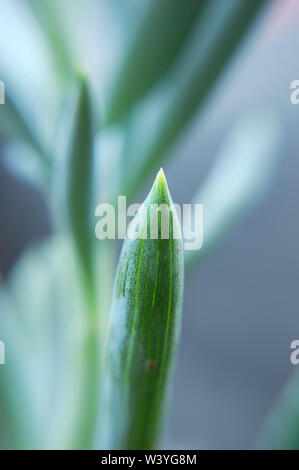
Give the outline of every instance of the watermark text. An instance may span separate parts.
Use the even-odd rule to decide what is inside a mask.
[[[0,80],[0,105],[3,104],[5,104],[5,87],[4,82]]]
[[[0,365],[4,365],[5,363],[5,344],[4,342],[0,340]]]
[[[293,340],[290,345],[290,349],[292,349],[293,350],[290,356],[290,361],[292,365],[298,365],[299,363],[299,340]]]
[[[299,104],[299,80],[293,80],[290,85],[290,87],[293,91],[291,92],[290,99],[291,103],[295,105]]]
[[[166,204],[153,204],[146,206],[139,204],[132,204],[127,208],[125,196],[118,196],[118,203],[116,211],[112,204],[106,203],[102,203],[97,206],[95,212],[95,216],[100,218],[95,227],[95,235],[99,240],[110,239],[124,239],[127,237],[132,240],[137,239],[168,239],[170,238],[183,240],[184,250],[199,250],[203,244],[203,204],[183,204],[182,207],[176,203],[170,206]],[[135,217],[128,225],[128,218]]]

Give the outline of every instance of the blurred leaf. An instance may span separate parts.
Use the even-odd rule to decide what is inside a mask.
[[[206,97],[246,32],[258,12],[266,2],[262,0],[227,0],[223,2],[211,0],[201,16],[197,30],[189,43],[185,53],[172,74],[173,81],[170,88],[170,96],[156,127],[156,132],[142,154],[137,157],[140,162],[138,170],[127,184],[124,191],[129,197],[141,189],[156,166],[160,165],[165,156],[180,136]]]
[[[137,32],[129,43],[127,49],[123,55],[120,69],[113,87],[110,100],[108,103],[106,121],[110,123],[121,119],[134,105],[161,77],[167,71],[174,61],[195,23],[199,14],[207,0],[188,0],[188,7],[180,0],[152,0],[150,5]]]
[[[57,73],[61,74],[62,73],[66,76],[70,76],[74,69],[72,56],[72,52],[70,47],[69,40],[65,25],[65,7],[64,2],[53,0],[26,0],[26,4],[30,7],[42,30],[45,34],[50,43],[52,55],[56,65]]]
[[[288,381],[281,394],[267,418],[263,426],[258,439],[258,449],[285,450],[299,450],[299,398],[298,394],[299,384],[299,375],[296,370]]]
[[[33,428],[34,417],[32,416],[30,403],[28,400],[28,392],[26,384],[23,387],[23,372],[21,368],[24,362],[17,363],[17,359],[16,348],[23,343],[23,335],[21,329],[21,325],[16,322],[15,310],[11,300],[3,285],[0,288],[0,304],[1,308],[0,325],[0,331],[1,341],[5,341],[5,365],[1,365],[0,370],[0,448],[3,449],[25,448],[29,446],[33,435]],[[22,390],[21,396],[17,396],[20,390]]]
[[[204,205],[204,221],[203,232],[204,236],[203,247],[197,251],[185,251],[185,260],[188,266],[192,265],[196,260],[200,261],[210,251],[226,232],[232,228],[249,207],[254,206],[270,187],[277,169],[281,150],[281,142],[282,132],[280,120],[277,115],[271,112],[262,111],[258,113],[254,113],[244,118],[236,124],[220,151],[218,157],[207,178],[193,200],[193,204],[200,203]]]
[[[76,409],[80,387],[80,376],[83,368],[80,355],[81,344],[84,340],[84,305],[81,294],[74,257],[70,246],[66,239],[56,237],[25,253],[10,275],[7,287],[2,286],[0,297],[1,305],[0,327],[1,339],[5,341],[7,365],[0,368],[1,380],[1,395],[5,398],[4,403],[9,403],[10,419],[8,423],[1,421],[0,427],[12,427],[12,437],[18,441],[10,443],[14,448],[42,448],[51,437],[61,438],[59,445],[69,445],[70,433],[76,417]],[[4,405],[1,399],[0,407]]]
[[[60,92],[57,82],[57,77],[49,59],[49,52],[46,41],[28,9],[27,3],[22,0],[15,2],[8,0],[1,0],[0,31],[0,79],[4,82],[6,89],[6,99],[7,105],[0,106],[0,138],[7,138],[7,132],[10,139],[26,139],[33,144],[44,158],[48,160],[53,138]]]
[[[12,175],[33,185],[42,190],[46,189],[48,182],[48,177],[46,174],[44,166],[41,163],[39,155],[31,146],[24,142],[18,142],[12,141],[5,144],[2,150],[3,161],[6,168]]]
[[[61,206],[61,200],[65,203],[65,213],[61,214],[63,224],[67,219],[71,228],[78,255],[89,290],[93,285],[93,263],[91,251],[94,240],[94,232],[92,225],[93,208],[92,207],[93,189],[92,180],[93,182],[94,144],[93,115],[91,98],[88,84],[85,77],[81,76],[68,104],[64,107],[61,118],[59,147],[57,151],[58,162],[54,171],[53,180],[55,185],[53,189],[57,207]]]
[[[129,235],[125,241],[120,258],[116,278],[112,310],[108,358],[108,368],[109,374],[105,396],[109,404],[110,420],[107,426],[112,426],[108,448],[127,449],[150,449],[156,444],[160,428],[164,418],[168,384],[171,374],[176,353],[180,328],[183,282],[183,261],[181,240],[174,237],[175,230],[179,230],[176,215],[163,172],[160,170],[151,191],[129,227]],[[154,204],[163,204],[170,210],[169,239],[162,238],[161,212],[157,224],[157,239],[150,239],[150,207]],[[139,238],[132,239],[136,232],[140,234]],[[104,425],[106,433],[106,423],[104,419]]]
[[[9,98],[6,92],[5,104],[0,106],[0,137],[2,140],[16,138],[30,141],[32,138],[31,133],[27,127],[26,123],[22,115],[18,111]]]
[[[46,167],[49,165],[48,157],[37,135],[29,122],[25,112],[21,107],[14,104],[9,95],[6,88],[5,100],[5,104],[0,105],[0,140],[24,140],[31,144]]]
[[[3,286],[0,292],[1,311],[0,322],[0,336],[6,346],[6,358],[7,366],[0,367],[0,415],[6,415],[6,421],[1,421],[0,426],[3,430],[12,428],[10,447],[19,448],[89,448],[91,444],[97,412],[99,366],[96,351],[92,347],[94,339],[98,340],[99,334],[95,322],[91,325],[72,246],[67,238],[57,236],[43,242],[40,246],[28,251],[21,259],[12,272],[7,286]]]
[[[58,139],[57,159],[53,177],[53,193],[56,200],[56,208],[60,213],[62,226],[71,231],[72,238],[74,243],[76,258],[79,263],[82,284],[81,289],[85,288],[85,295],[86,305],[83,314],[88,320],[88,327],[81,350],[81,359],[84,363],[84,377],[81,384],[83,391],[77,411],[77,423],[72,432],[72,447],[87,449],[91,447],[97,416],[97,405],[99,398],[100,353],[99,349],[100,333],[98,329],[99,321],[99,310],[97,304],[100,279],[96,278],[98,258],[93,250],[96,240],[92,221],[94,216],[93,199],[94,137],[94,122],[91,97],[88,84],[86,79],[81,73],[76,88],[62,114]],[[60,212],[63,205],[65,210]]]

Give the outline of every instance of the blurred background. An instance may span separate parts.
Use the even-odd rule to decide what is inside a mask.
[[[237,449],[253,447],[265,417],[294,366],[290,364],[290,342],[299,336],[298,291],[299,259],[298,185],[299,165],[298,154],[299,140],[297,127],[299,107],[290,103],[290,83],[298,77],[299,21],[299,3],[295,0],[272,0],[264,4],[217,75],[212,85],[165,153],[161,150],[139,188],[136,184],[135,200],[142,201],[158,168],[163,165],[174,202],[188,203],[212,175],[222,148],[231,132],[249,116],[259,116],[261,112],[275,117],[275,134],[271,151],[277,153],[271,183],[259,198],[246,203],[206,255],[198,260],[186,276],[182,335],[169,422],[163,446],[170,449]],[[155,131],[172,92],[176,97],[176,81],[189,72],[188,62],[196,59],[196,20],[192,26],[192,32],[184,35],[186,53],[179,51],[160,80],[154,83],[125,119],[114,119],[111,98],[125,56],[152,6],[150,0],[69,0],[49,2],[45,0],[0,0],[0,78],[5,84],[8,98],[15,104],[34,134],[39,136],[44,148],[54,148],[60,112],[73,78],[70,71],[83,66],[90,81],[98,120],[101,158],[110,162],[107,179],[109,187],[111,175],[125,153],[129,153],[123,172],[132,174],[139,165],[139,156]],[[1,128],[5,128],[5,106],[0,113],[0,270],[4,286],[12,267],[16,265],[26,249],[53,232],[52,218],[43,186],[44,176],[38,164],[37,148],[33,149],[18,138],[8,138]],[[222,201],[239,175],[231,172],[226,187],[218,170],[218,201]],[[143,71],[138,60],[131,89],[138,88]],[[162,32],[153,30],[152,60],[160,56],[154,36]],[[173,29],[165,25],[167,38]],[[260,177],[258,164],[253,179]],[[207,30],[214,27],[212,18]],[[207,203],[205,218],[209,216]]]

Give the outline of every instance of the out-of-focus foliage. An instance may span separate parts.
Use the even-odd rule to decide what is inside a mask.
[[[225,2],[220,2],[216,0],[210,0],[204,8],[189,40],[186,44],[182,54],[177,58],[177,64],[170,75],[170,92],[168,92],[168,83],[165,84],[166,92],[165,102],[153,135],[142,153],[138,155],[139,165],[128,182],[124,185],[126,194],[130,195],[142,187],[154,167],[161,164],[167,154],[201,105],[237,46],[257,12],[262,7],[263,2],[256,0],[249,2],[245,0],[229,0]]]
[[[61,119],[62,130],[60,130],[61,137],[59,145],[62,148],[57,148],[57,161],[53,171],[52,183],[58,190],[53,191],[56,202],[55,206],[58,212],[60,206],[65,206],[60,218],[66,221],[65,226],[70,225],[70,231],[73,235],[77,251],[89,294],[92,295],[93,285],[93,267],[92,252],[94,233],[92,225],[92,190],[94,155],[94,126],[93,107],[89,89],[85,76],[79,76],[77,88],[73,93],[70,102],[62,114]]]
[[[185,260],[189,266],[203,258],[240,218],[251,207],[268,191],[269,187],[273,181],[279,161],[282,137],[281,125],[277,113],[262,111],[246,117],[241,121],[237,123],[221,148],[214,165],[205,181],[193,199],[193,204],[200,203],[204,205],[204,240],[203,247],[197,252],[186,251]]]
[[[0,136],[7,166],[18,175],[41,187],[52,218],[54,235],[49,240],[25,253],[1,287],[0,335],[6,344],[9,367],[0,368],[1,448],[100,448],[105,440],[100,424],[106,405],[101,396],[107,336],[107,311],[112,295],[115,246],[108,243],[96,244],[90,222],[96,204],[95,191],[112,196],[124,192],[131,199],[142,189],[180,137],[196,113],[200,111],[214,85],[265,3],[261,0],[190,0],[187,5],[179,0],[149,0],[143,3],[88,0],[1,0],[0,33],[0,77],[7,86],[6,104],[0,106]],[[195,201],[207,205],[205,243],[209,249],[220,236],[264,191],[277,165],[278,127],[273,115],[263,115],[237,125],[208,178],[198,190]],[[113,56],[113,48],[105,49],[99,26],[102,17],[111,19],[104,33],[108,36],[113,24],[122,42],[112,76],[108,77],[113,86],[99,87],[105,70],[96,57]],[[132,435],[130,424],[130,439],[143,448],[156,440],[157,433],[154,425],[150,438]],[[77,62],[82,62],[90,81],[76,77]],[[66,99],[66,90],[76,82],[77,94]],[[101,95],[104,125],[99,127],[99,99]],[[154,108],[154,120],[145,121],[145,117]],[[155,410],[163,409],[161,392]],[[133,399],[132,388],[127,387],[129,402]],[[125,19],[122,23],[117,14],[121,10]],[[145,427],[142,418],[136,433]],[[125,416],[112,416],[118,421]]]
[[[3,144],[2,152],[3,164],[7,171],[14,174],[18,179],[26,181],[29,184],[37,188],[43,192],[47,192],[48,186],[48,169],[43,159],[41,159],[40,153],[36,150],[27,142],[22,140],[21,141],[11,140]]]
[[[69,447],[74,436],[72,427],[76,425],[76,410],[83,397],[79,396],[82,386],[81,381],[85,366],[83,360],[82,353],[88,322],[78,271],[72,247],[68,239],[60,236],[47,241],[27,252],[12,271],[5,286],[1,287],[0,294],[1,310],[0,323],[1,339],[5,342],[7,366],[0,367],[1,393],[0,411],[2,418],[0,426],[11,431],[6,435],[8,448],[41,448],[45,446],[54,446]]]
[[[74,66],[73,49],[71,45],[71,38],[68,34],[68,29],[65,25],[65,19],[68,14],[68,11],[66,7],[66,2],[62,2],[58,0],[28,0],[28,4],[36,18],[41,29],[44,33],[51,45],[51,53],[57,72],[66,78],[74,72]]]
[[[160,80],[174,62],[189,36],[201,11],[207,2],[206,0],[190,0],[187,7],[181,0],[166,0],[162,2],[158,0],[153,0],[149,5],[141,23],[124,51],[119,71],[118,71],[107,109],[106,122],[120,121],[144,95],[156,82]]]
[[[288,381],[285,388],[282,392],[268,416],[263,426],[258,439],[258,449],[269,450],[299,450],[299,401],[298,397],[299,377],[298,372],[294,372]]]

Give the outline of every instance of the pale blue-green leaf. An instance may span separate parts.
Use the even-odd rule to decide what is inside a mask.
[[[33,441],[34,429],[34,416],[31,407],[31,401],[29,396],[23,367],[24,365],[21,355],[18,355],[18,348],[22,345],[23,352],[28,349],[24,339],[22,325],[18,322],[15,309],[8,293],[5,289],[3,285],[0,286],[0,304],[1,308],[0,323],[0,340],[4,342],[5,348],[5,365],[0,365],[0,394],[1,398],[0,403],[0,449],[7,449],[28,448]],[[20,390],[23,390],[20,396]],[[18,364],[18,356],[20,360]]]
[[[206,253],[208,253],[227,231],[231,229],[234,225],[246,212],[248,208],[256,205],[261,198],[269,189],[273,181],[280,160],[282,137],[282,129],[279,117],[275,112],[265,110],[248,115],[236,124],[221,148],[214,165],[193,200],[193,204],[198,203],[203,204],[204,215],[203,234],[203,247],[198,251],[185,251],[185,260],[188,266],[193,264],[196,260],[200,261]]]
[[[93,351],[89,348],[91,335],[98,338],[98,332],[95,324],[89,325],[87,308],[84,298],[72,246],[67,238],[59,236],[51,238],[26,253],[10,274],[7,286],[2,286],[0,326],[0,336],[5,341],[7,366],[0,369],[3,379],[1,383],[1,392],[10,405],[7,426],[12,425],[12,444],[17,447],[34,448],[85,448],[91,445],[97,407],[93,395],[96,391],[98,367],[93,368],[94,358],[90,356]],[[6,422],[1,422],[0,427],[6,426]],[[4,304],[3,298],[8,299]]]
[[[25,3],[32,12],[42,32],[48,41],[56,71],[59,74],[68,78],[74,70],[74,63],[75,63],[71,37],[72,37],[69,25],[69,20],[70,16],[67,7],[68,0],[60,1],[62,0],[26,0]],[[85,0],[86,4],[89,0]]]
[[[5,96],[5,103],[0,105],[0,141],[22,141],[27,142],[34,148],[37,155],[46,170],[49,166],[49,159],[46,151],[41,142],[40,137],[36,132],[36,130],[30,123],[30,119],[21,103],[15,104],[11,99],[6,89]]]
[[[125,193],[130,197],[142,188],[144,184],[157,166],[161,164],[183,132],[195,114],[203,104],[209,92],[243,38],[249,27],[259,11],[266,1],[254,0],[250,2],[246,0],[228,0],[224,2],[213,0],[208,4],[200,18],[196,30],[187,43],[183,52],[164,85],[164,92],[167,98],[162,100],[162,106],[158,105],[154,110],[156,114],[152,124],[146,127],[146,133],[136,133],[138,140],[146,141],[146,145],[136,154],[137,170],[133,169],[132,173],[125,183]],[[140,122],[144,122],[140,114],[137,118]],[[146,138],[149,132],[150,138]]]
[[[166,72],[174,62],[190,33],[201,11],[205,7],[206,0],[189,0],[188,7],[180,0],[152,0],[143,17],[134,34],[126,34],[130,37],[125,43],[119,70],[116,74],[116,79],[113,85],[110,100],[107,106],[107,123],[121,120],[142,97]]]
[[[272,408],[269,412],[265,422],[262,427],[257,442],[257,448],[265,450],[299,450],[299,401],[298,397],[299,379],[298,371],[295,371],[288,380],[281,393]]]
[[[94,268],[92,253],[92,246],[95,240],[92,222],[94,216],[93,199],[94,138],[94,124],[92,100],[86,78],[82,75],[78,79],[75,87],[61,113],[59,134],[57,140],[56,159],[53,174],[53,192],[55,208],[60,214],[60,222],[66,229],[70,227],[88,291],[93,290]]]
[[[32,141],[40,151],[48,154],[53,140],[59,95],[56,76],[49,60],[49,52],[46,42],[23,1],[13,2],[9,0],[1,0],[0,29],[0,79],[5,83],[7,94],[7,105],[0,106],[0,135],[2,134],[1,128],[6,129],[6,122],[21,124],[21,128],[25,137]],[[16,138],[19,138],[18,128]],[[7,121],[8,110],[10,117]],[[15,128],[8,126],[10,130]]]
[[[4,165],[9,172],[14,176],[34,186],[43,191],[47,186],[48,180],[44,165],[41,163],[40,156],[33,147],[25,142],[10,141],[3,146],[2,153],[2,157]]]

